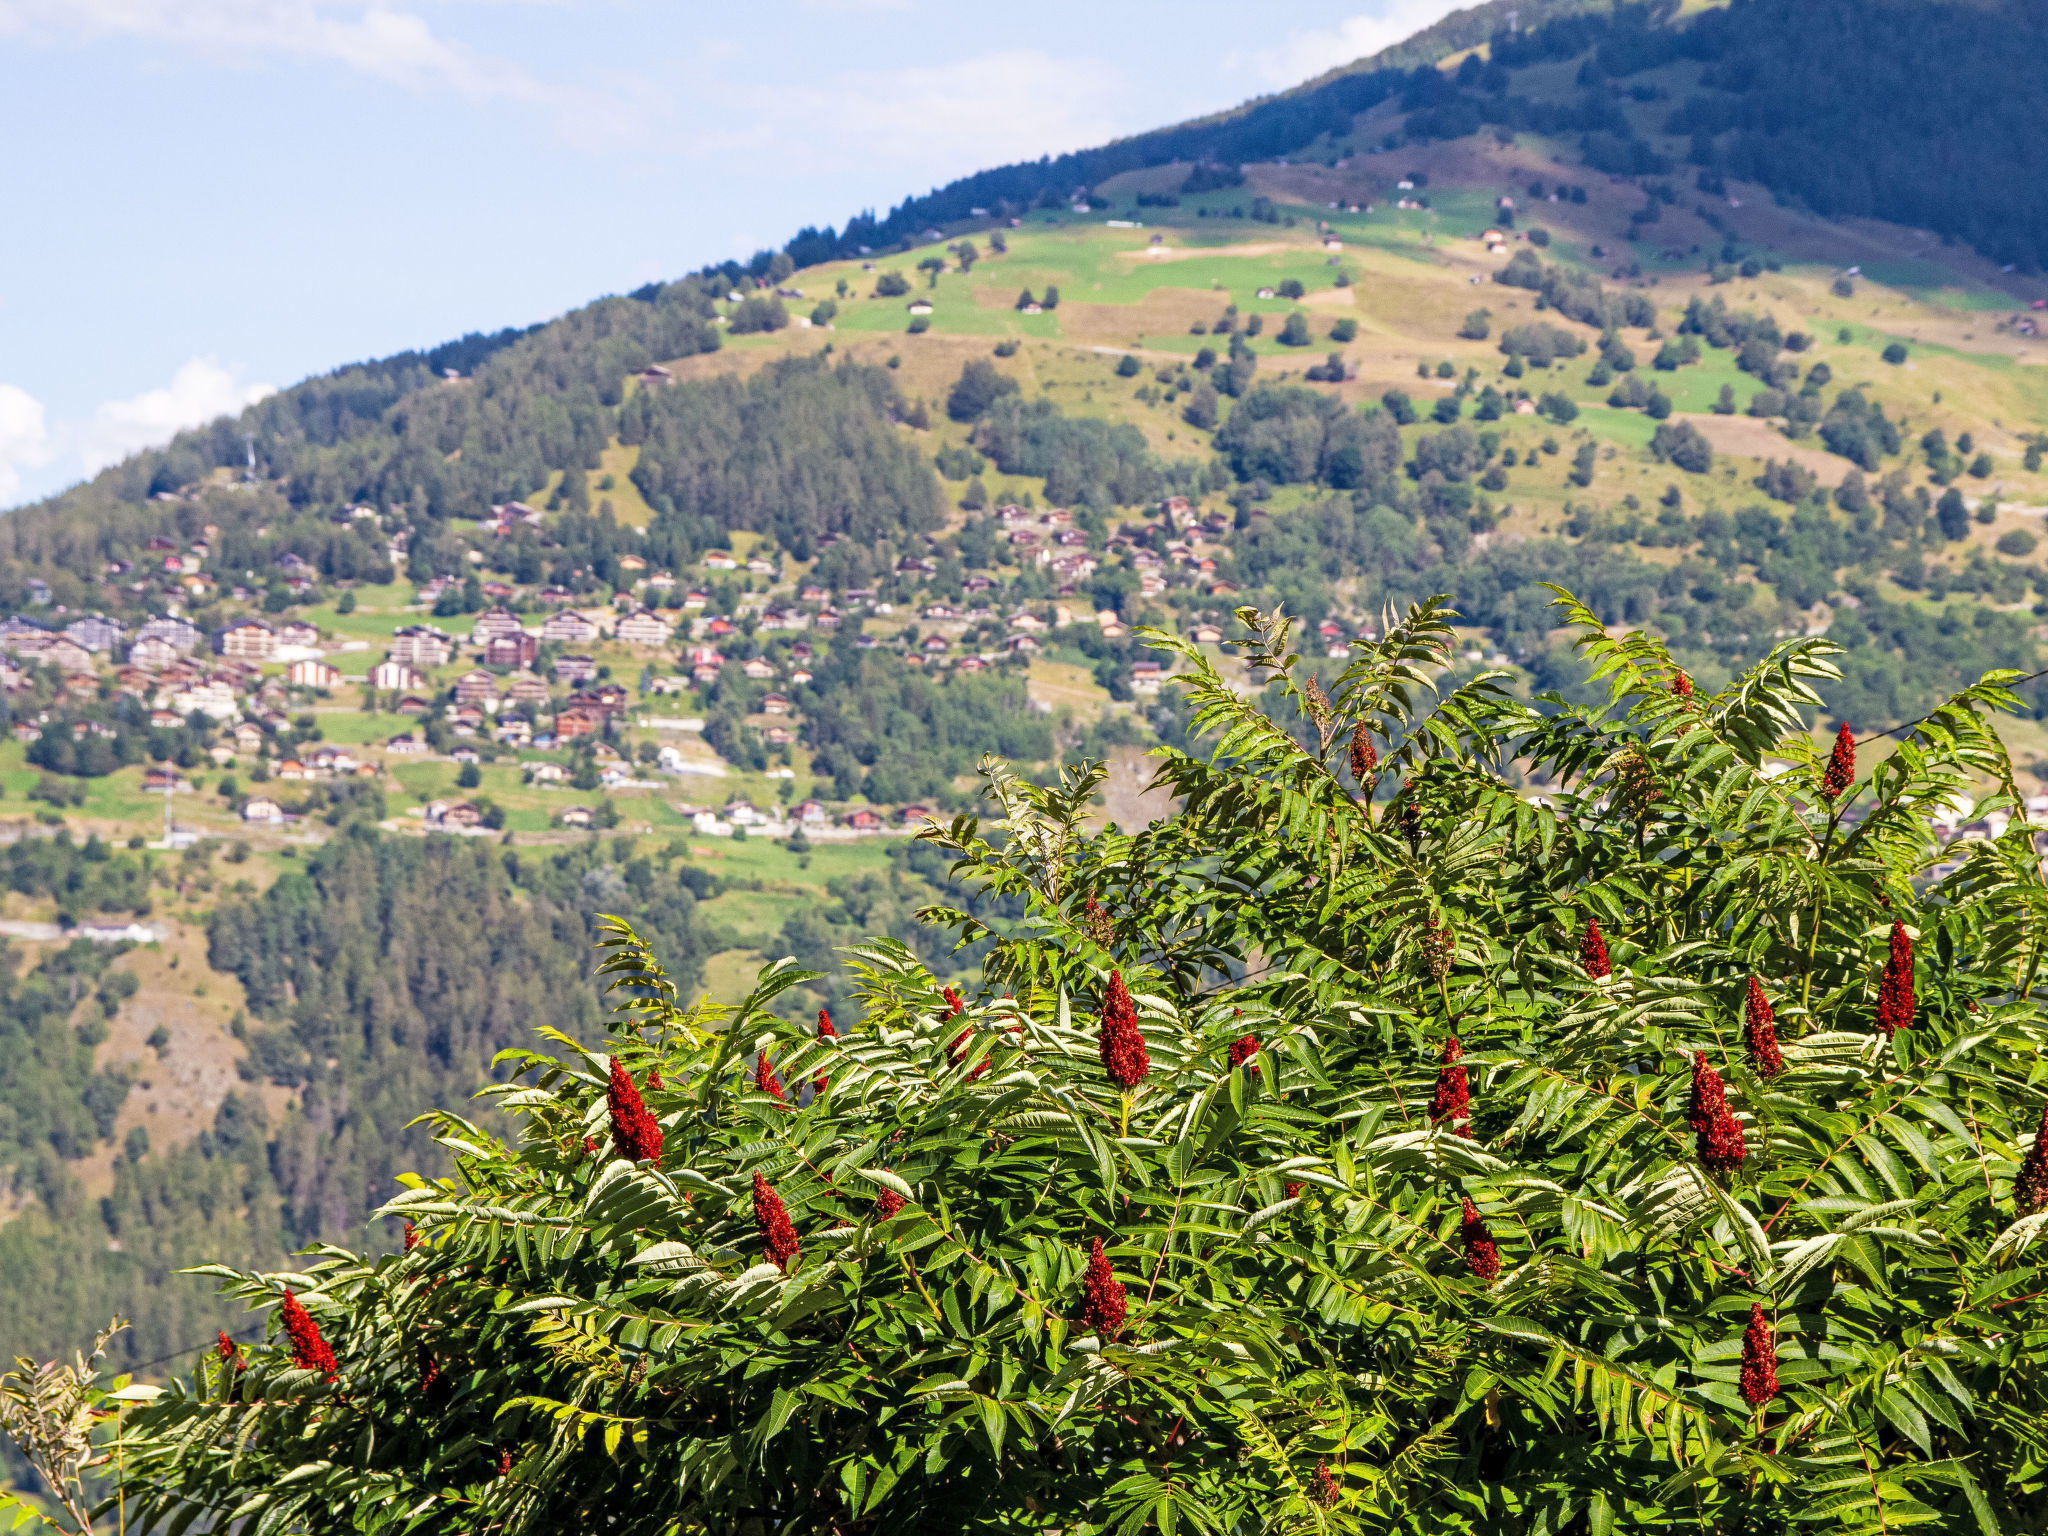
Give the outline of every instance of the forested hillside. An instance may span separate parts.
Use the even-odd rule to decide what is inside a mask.
[[[679,984],[694,985],[708,937],[695,905],[717,887],[703,871],[677,859],[635,858],[621,864],[597,844],[527,854],[486,844],[392,839],[365,832],[332,841],[259,896],[224,901],[209,924],[212,966],[242,982],[247,994],[245,1083],[223,1101],[210,1129],[189,1145],[119,1158],[110,1196],[89,1201],[65,1158],[84,1154],[129,1087],[110,1092],[87,1072],[93,1033],[70,1023],[77,1001],[90,998],[108,955],[83,941],[49,956],[0,1003],[0,1121],[19,1150],[13,1178],[34,1203],[0,1227],[0,1286],[10,1297],[9,1339],[44,1349],[89,1332],[116,1311],[137,1320],[119,1348],[129,1361],[149,1360],[206,1336],[210,1288],[170,1274],[200,1254],[231,1254],[265,1264],[302,1244],[353,1234],[401,1170],[434,1164],[431,1142],[406,1124],[428,1104],[462,1112],[497,1050],[530,1043],[542,1026],[591,1037],[602,1013],[587,979],[595,914],[628,911],[662,938]],[[262,1108],[265,1085],[287,1090],[288,1112],[275,1121]],[[124,999],[101,984],[99,1008],[116,1012]],[[111,867],[140,869],[141,860],[121,852]]]

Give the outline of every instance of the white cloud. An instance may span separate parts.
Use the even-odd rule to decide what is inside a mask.
[[[21,470],[41,468],[55,456],[55,449],[50,439],[41,402],[17,386],[0,382],[0,505],[11,505],[22,494]]]
[[[167,387],[147,390],[128,399],[108,401],[99,406],[90,420],[64,434],[73,444],[85,474],[90,475],[140,449],[165,443],[181,430],[236,412],[274,392],[271,384],[244,384],[213,358],[195,358],[178,367]]]
[[[176,45],[237,62],[258,58],[291,57],[325,60],[411,90],[449,90],[467,97],[538,98],[541,86],[517,66],[436,35],[421,15],[382,6],[334,5],[315,0],[0,0],[0,35],[96,38],[123,35]]]
[[[1328,28],[1294,30],[1276,49],[1255,51],[1250,57],[1257,74],[1275,86],[1292,86],[1332,69],[1371,56],[1414,35],[1460,7],[1460,0],[1384,0],[1374,12],[1351,16]]]
[[[722,135],[718,148],[800,156],[811,170],[889,165],[915,167],[914,174],[941,178],[1103,141],[1129,129],[1111,107],[1132,98],[1121,70],[1096,59],[1059,59],[1039,49],[1019,48],[943,64],[841,75],[816,85],[786,84],[750,91],[738,119],[754,126]]]

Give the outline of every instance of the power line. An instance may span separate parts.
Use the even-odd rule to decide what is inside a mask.
[[[1932,718],[1931,714],[1894,727],[1887,731],[1875,733],[1858,739],[1860,741],[1871,741],[1883,739],[1912,729]],[[2048,676],[2048,668],[2016,679],[2002,686],[2016,688],[2022,684]]]
[[[218,1344],[218,1337],[194,1346],[189,1346],[138,1364],[130,1368],[134,1372],[140,1372],[185,1356],[216,1348]],[[229,1333],[230,1342],[243,1343],[255,1343],[263,1336],[262,1326],[258,1325],[256,1332],[246,1339]]]

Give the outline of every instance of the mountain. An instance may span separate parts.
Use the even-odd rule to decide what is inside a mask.
[[[412,1112],[451,1109],[543,1024],[590,1038],[602,1017],[585,962],[601,911],[655,931],[681,985],[732,998],[761,958],[792,954],[824,973],[803,1004],[857,1017],[838,950],[875,930],[903,934],[933,966],[962,965],[912,914],[959,898],[936,854],[794,816],[881,823],[965,808],[978,754],[995,749],[1043,779],[1082,754],[1115,761],[1105,814],[1135,826],[1154,814],[1142,753],[1188,727],[1131,628],[1223,635],[1241,602],[1296,614],[1326,676],[1385,605],[1456,592],[1463,673],[1497,661],[1521,692],[1598,703],[1544,584],[1569,585],[1610,625],[1652,629],[1708,684],[1788,634],[1825,633],[1846,650],[1825,714],[1865,735],[1917,717],[1989,666],[2040,669],[2048,408],[2031,181],[2048,121],[2020,64],[2040,22],[2019,7],[1850,0],[1619,9],[1532,1],[1461,12],[1393,51],[1243,108],[1084,153],[992,171],[769,253],[601,300],[557,319],[334,370],[0,520],[0,612],[19,673],[0,750],[9,959],[0,993],[0,1287],[23,1299],[0,1350],[67,1348],[117,1306],[139,1318],[123,1358],[140,1367],[204,1338],[221,1310],[178,1266],[205,1255],[268,1263],[298,1244],[357,1233],[399,1168],[436,1166]],[[174,606],[204,631],[255,618],[309,626],[264,662],[122,660],[137,624]],[[52,634],[93,609],[128,627],[114,647],[50,665]],[[2029,717],[2007,723],[2030,788],[2048,784],[2048,732]],[[411,659],[391,687],[370,669],[427,623],[455,650]],[[156,924],[160,941],[124,949],[74,937],[96,917]],[[507,607],[525,632],[497,654],[476,643],[482,612]],[[212,687],[246,718],[241,736],[196,707]],[[659,645],[606,632],[643,602]],[[459,806],[478,823],[467,838],[417,835]],[[156,847],[167,801],[190,846]]]
[[[1091,150],[984,171],[900,204],[884,217],[857,215],[841,231],[805,229],[785,249],[803,265],[892,243],[991,209],[1030,207],[1132,170],[1196,161],[1228,166],[1311,153],[1350,136],[1356,118],[1390,103],[1397,109],[1378,148],[1495,130],[1572,134],[1599,171],[1654,172],[1679,162],[1761,183],[1825,216],[1859,215],[1927,228],[2033,272],[2048,261],[2048,215],[2031,192],[2048,166],[2041,126],[2048,87],[2031,63],[2048,39],[2048,12],[2011,0],[1736,0],[1699,7],[1672,0],[1610,6],[1586,0],[1497,0],[1454,14],[1398,46],[1269,98]],[[1548,66],[1577,61],[1567,85]],[[1658,146],[1671,138],[1685,141],[1683,156]]]

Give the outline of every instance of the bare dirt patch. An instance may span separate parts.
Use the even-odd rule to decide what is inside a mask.
[[[1302,242],[1268,241],[1215,246],[1184,247],[1165,245],[1125,250],[1116,253],[1119,258],[1136,262],[1166,262],[1213,257],[1257,257],[1298,250],[1302,248]]]
[[[1718,453],[1750,458],[1788,460],[1815,474],[1823,485],[1836,486],[1853,465],[1844,459],[1816,447],[1804,446],[1786,439],[1764,420],[1739,416],[1721,416],[1710,413],[1675,413],[1672,419],[1694,424]]]
[[[205,934],[197,927],[179,924],[163,944],[134,950],[116,960],[115,968],[135,974],[141,986],[110,1022],[108,1038],[95,1050],[95,1068],[126,1067],[136,1079],[116,1119],[116,1145],[136,1126],[146,1129],[153,1151],[185,1144],[210,1127],[225,1094],[243,1086],[235,1064],[246,1054],[230,1028],[233,1018],[246,1007],[240,982],[207,966]],[[168,1037],[159,1048],[148,1043],[158,1029]]]
[[[1097,826],[1113,823],[1127,832],[1135,832],[1159,820],[1167,819],[1177,813],[1177,803],[1171,793],[1163,789],[1149,789],[1157,765],[1142,746],[1114,748],[1106,761],[1107,775],[1102,791],[1103,802]]]

